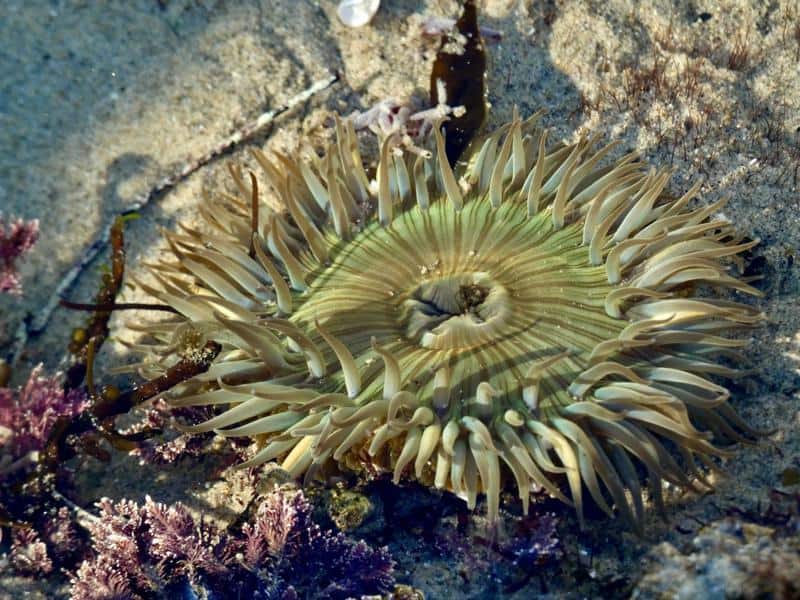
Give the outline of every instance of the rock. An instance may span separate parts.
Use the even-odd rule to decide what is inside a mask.
[[[375,508],[369,497],[358,492],[344,489],[334,489],[329,493],[327,506],[330,517],[340,531],[347,532],[360,527],[374,512]]]
[[[633,599],[668,598],[740,599],[761,598],[796,598],[800,593],[800,538],[796,535],[782,539],[774,529],[726,518],[704,527],[694,539],[688,552],[683,553],[670,543],[664,542],[652,549],[647,559],[649,563],[646,573],[636,586],[632,595]]]

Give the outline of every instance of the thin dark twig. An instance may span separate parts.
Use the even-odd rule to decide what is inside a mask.
[[[152,310],[169,312],[179,314],[173,307],[166,305],[147,303],[107,303],[103,304],[85,303],[74,302],[66,299],[60,299],[60,305],[69,309],[85,311],[96,311],[107,312],[122,310]]]
[[[251,259],[256,259],[255,242],[255,236],[258,232],[259,218],[259,194],[257,178],[251,170],[249,173],[251,184],[251,238],[249,250],[249,255]]]

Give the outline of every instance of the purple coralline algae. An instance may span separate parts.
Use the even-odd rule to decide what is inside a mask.
[[[43,450],[54,425],[60,417],[72,417],[78,414],[88,406],[88,400],[83,390],[75,389],[65,392],[60,374],[49,377],[43,375],[43,366],[39,365],[32,370],[26,383],[21,389],[15,390],[11,388],[0,387],[0,482],[12,472],[34,462],[36,458],[35,454]]]
[[[0,293],[9,293],[17,296],[23,292],[16,269],[15,262],[36,243],[39,235],[39,224],[38,220],[25,221],[17,219],[7,223],[0,213]]]
[[[156,465],[173,464],[185,458],[201,456],[207,449],[207,445],[215,437],[212,432],[195,434],[191,433],[175,433],[176,429],[174,425],[176,421],[195,424],[207,419],[213,414],[209,409],[202,407],[170,408],[163,398],[159,398],[147,409],[141,422],[123,432],[129,434],[149,429],[163,431],[164,435],[143,441],[131,452],[143,463]]]
[[[25,385],[18,389],[0,387],[0,514],[30,514],[30,528],[16,528],[12,529],[9,564],[19,575],[38,576],[46,575],[54,571],[54,560],[59,565],[74,559],[80,547],[77,529],[66,507],[37,510],[30,502],[23,485],[37,464],[55,424],[62,417],[72,418],[87,407],[88,399],[82,390],[63,391],[61,375],[43,376],[43,368],[40,364],[32,370]]]
[[[195,519],[181,503],[169,506],[155,502],[148,497],[143,505],[127,500],[116,502],[104,498],[98,503],[99,517],[89,525],[94,555],[82,563],[72,577],[71,599],[76,600],[93,600],[101,598],[187,597],[285,599],[298,598],[346,598],[388,593],[394,587],[393,562],[387,550],[373,548],[364,542],[356,542],[337,532],[324,530],[311,520],[311,507],[302,494],[275,490],[264,498],[250,521],[225,531],[208,521]]]

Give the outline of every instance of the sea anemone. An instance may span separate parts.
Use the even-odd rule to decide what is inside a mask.
[[[292,476],[316,477],[336,465],[392,471],[395,483],[405,476],[456,494],[474,508],[478,494],[485,493],[489,520],[497,519],[502,489],[515,482],[525,512],[533,492],[544,491],[575,507],[581,521],[586,490],[598,508],[640,524],[646,499],[661,508],[663,482],[698,491],[711,486],[705,469],[730,452],[710,443],[748,440],[753,433],[729,404],[729,392],[717,379],[735,377],[743,341],[727,334],[758,325],[763,316],[751,307],[712,294],[717,291],[759,292],[732,274],[754,241],[743,241],[728,221],[715,217],[724,202],[693,203],[699,184],[677,199],[666,193],[670,170],[651,170],[632,153],[610,162],[614,143],[593,150],[597,136],[551,145],[537,113],[525,121],[518,119],[473,142],[454,168],[448,162],[440,126],[433,129],[430,154],[406,152],[396,136],[383,139],[373,180],[366,171],[351,122],[336,119],[336,138],[324,155],[306,162],[277,153],[272,158],[255,151],[269,189],[286,212],[268,208],[255,175],[230,169],[240,194],[204,200],[199,210],[208,227],[166,234],[171,256],[149,266],[158,284],[137,284],[178,313],[170,320],[138,327],[150,335],[135,347],[146,355],[137,366],[145,377],[154,377],[215,339],[224,348],[209,370],[172,390],[172,406],[217,406],[220,414],[189,430],[252,437],[258,446],[247,466],[277,459]]]

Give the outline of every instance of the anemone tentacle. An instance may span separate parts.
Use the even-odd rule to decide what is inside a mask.
[[[749,306],[696,292],[702,287],[760,293],[734,275],[741,253],[758,242],[742,241],[731,224],[713,216],[723,203],[692,207],[699,185],[675,200],[664,193],[671,171],[650,169],[632,153],[608,164],[614,143],[595,150],[595,138],[550,147],[538,113],[526,121],[515,120],[473,144],[454,170],[447,162],[442,134],[436,126],[431,154],[408,153],[391,137],[382,140],[374,187],[370,187],[352,123],[336,119],[336,139],[323,158],[309,164],[280,154],[255,153],[268,190],[287,210],[269,210],[257,187],[232,168],[240,195],[204,200],[200,210],[209,229],[165,234],[173,257],[150,266],[158,284],[139,286],[176,310],[180,317],[144,328],[151,341],[135,347],[146,354],[141,373],[151,378],[214,338],[224,348],[208,372],[183,384],[170,397],[174,406],[219,405],[221,412],[192,431],[214,430],[224,436],[254,436],[259,446],[247,465],[278,459],[290,474],[311,477],[332,460],[352,465],[364,461],[391,471],[396,482],[406,475],[463,497],[472,508],[481,492],[486,495],[489,519],[497,519],[502,487],[513,480],[526,511],[532,491],[541,489],[575,506],[581,520],[585,493],[603,510],[640,524],[644,505],[640,473],[646,473],[650,498],[660,506],[662,481],[697,490],[709,485],[697,462],[729,453],[711,443],[744,440],[753,434],[730,406],[728,390],[717,380],[740,374],[715,358],[736,359],[743,342],[727,333],[758,326],[763,316]]]

